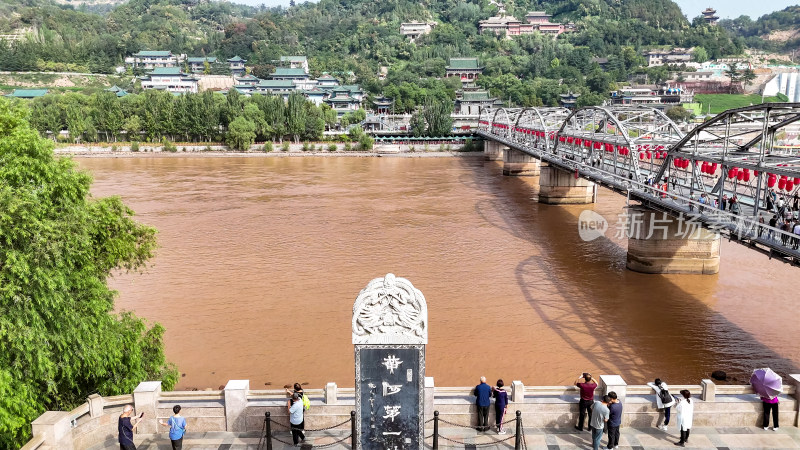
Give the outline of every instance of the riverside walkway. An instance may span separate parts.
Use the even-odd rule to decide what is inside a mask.
[[[752,427],[701,427],[693,428],[686,448],[727,450],[748,449],[785,449],[800,448],[800,430],[790,424],[776,431]],[[189,432],[184,439],[184,450],[254,450],[259,448],[260,432],[239,433],[219,432]],[[583,431],[538,428],[525,431],[525,439],[528,450],[566,450],[591,448],[590,433]],[[440,435],[465,444],[456,444],[440,438],[439,449],[514,449],[514,439],[499,443],[491,443],[512,436],[513,429],[506,435],[498,435],[494,432],[478,433],[471,429],[457,428],[441,428]],[[648,450],[653,449],[674,449],[678,438],[678,431],[673,427],[666,433],[655,428],[621,428],[620,449]],[[338,440],[347,435],[341,431],[340,432],[308,433],[306,443],[302,448],[351,449],[349,442],[328,446],[324,445]],[[155,435],[136,435],[137,450],[164,450],[172,449],[165,433]],[[102,446],[95,446],[91,450],[110,449],[118,450],[119,444],[108,442]],[[273,450],[281,450],[296,447],[273,440]],[[275,438],[288,442],[292,442],[289,433],[275,433]],[[601,448],[605,448],[608,439],[604,436]],[[431,448],[431,438],[426,440],[426,448]]]

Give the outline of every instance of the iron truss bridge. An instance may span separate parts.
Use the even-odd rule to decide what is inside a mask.
[[[768,103],[725,111],[686,133],[663,113],[653,108],[634,106],[588,107],[572,111],[562,108],[485,108],[481,110],[477,134],[515,149],[625,195],[651,208],[679,217],[688,217],[700,224],[751,248],[794,265],[800,265],[796,235],[768,225],[774,215],[791,217],[793,227],[796,212],[787,213],[784,205],[792,206],[800,188],[800,149],[779,145],[787,137],[787,127],[800,120],[800,103]],[[737,205],[730,209],[731,200]]]

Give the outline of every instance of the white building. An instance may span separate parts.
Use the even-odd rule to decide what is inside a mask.
[[[198,93],[198,80],[190,75],[182,72],[178,67],[162,67],[154,69],[145,76],[141,78],[142,89],[154,89],[165,90],[174,93]]]
[[[765,85],[763,92],[763,96],[774,96],[779,93],[787,96],[789,102],[800,102],[800,74],[796,72],[786,72],[777,75]]]
[[[303,69],[304,73],[309,74],[309,68],[308,61],[306,56],[281,56],[280,60],[283,65],[288,65],[292,69]]]
[[[125,64],[133,68],[152,69],[162,67],[177,67],[178,63],[178,57],[169,51],[141,51],[125,59]]]
[[[675,48],[671,50],[653,50],[645,53],[645,57],[647,58],[648,67],[652,67],[666,65],[687,63],[691,61],[692,53],[693,49]]]
[[[436,22],[409,22],[405,23],[401,23],[400,31],[403,36],[409,37],[411,42],[413,42],[420,36],[430,33],[435,26],[436,26]]]

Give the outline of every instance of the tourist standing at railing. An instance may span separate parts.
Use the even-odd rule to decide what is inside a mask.
[[[504,388],[504,383],[502,379],[498,379],[496,387],[492,388],[492,394],[495,399],[495,405],[497,433],[500,434],[506,434],[506,430],[503,429],[503,422],[507,411],[508,401],[508,393]]]
[[[776,193],[773,189],[769,189],[765,196],[766,208],[767,211],[773,212],[775,208],[776,197]]]
[[[304,418],[303,403],[300,394],[294,393],[288,403],[287,407],[290,418],[290,424],[293,442],[295,446],[301,441],[305,441],[305,436],[303,432],[304,426]]]
[[[131,419],[131,415],[133,414],[133,405],[125,405],[122,413],[119,417],[118,424],[118,441],[120,445],[120,450],[136,450],[136,447],[133,441],[133,434],[136,428],[143,418],[144,414],[143,411],[138,418]]]
[[[736,214],[736,215],[740,214],[740,206],[738,200],[738,198],[735,194],[731,199],[729,208],[731,213]]]
[[[183,437],[186,429],[186,419],[180,415],[181,407],[179,404],[172,407],[174,415],[166,421],[160,420],[159,424],[169,427],[169,436],[173,450],[181,450]]]
[[[594,394],[597,384],[590,373],[584,373],[576,380],[576,385],[579,389],[580,393],[578,423],[575,428],[579,431],[583,431],[584,420],[587,415],[590,419],[592,415],[592,408],[594,401]]]
[[[597,401],[593,403],[591,418],[589,424],[590,429],[592,433],[592,440],[593,450],[599,450],[603,433],[605,426],[609,419],[610,415],[609,405],[611,400],[609,395],[603,396],[601,401]]]
[[[781,235],[781,241],[783,246],[787,245],[788,238],[790,233],[791,233],[792,228],[791,226],[791,222],[785,219],[781,229],[783,232]]]
[[[773,240],[774,238],[774,230],[771,228],[777,228],[778,226],[778,216],[775,214],[772,215],[774,216],[770,219],[769,224],[770,228],[767,233],[767,239],[769,240]]]
[[[770,413],[771,413],[773,425],[772,430],[774,431],[779,428],[779,400],[777,396],[773,398],[764,397],[760,397],[763,405],[763,415],[762,426],[764,430],[768,430],[769,420]]]
[[[784,197],[782,194],[781,196],[777,201],[777,206],[778,212],[780,216],[783,216],[785,211],[785,202]]]
[[[694,405],[691,399],[691,393],[687,390],[681,390],[676,408],[677,414],[677,422],[680,432],[680,440],[675,445],[683,447],[688,440],[693,420],[693,409]]]
[[[724,194],[722,198],[721,207],[720,209],[724,211],[725,210],[727,210],[728,203],[728,199],[727,194]]]
[[[669,393],[667,384],[658,378],[657,378],[651,383],[646,383],[656,392],[656,405],[658,410],[663,410],[664,420],[663,425],[659,425],[660,417],[657,422],[656,427],[664,431],[668,431],[668,425],[670,421],[671,413],[671,407],[675,404],[675,400]]]
[[[616,392],[612,391],[607,394],[611,400],[608,406],[609,410],[609,418],[607,424],[608,440],[607,449],[611,450],[619,447],[619,440],[623,406],[619,400]]]
[[[473,395],[476,396],[476,403],[478,414],[478,420],[477,431],[489,431],[488,418],[489,410],[491,403],[492,389],[486,382],[486,377],[480,377],[480,383],[473,389]]]
[[[793,234],[794,234],[793,239],[793,248],[794,250],[798,250],[798,246],[800,245],[800,221],[796,221],[794,225]]]

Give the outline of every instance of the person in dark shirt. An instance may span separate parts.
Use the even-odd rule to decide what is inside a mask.
[[[476,402],[478,413],[478,422],[477,431],[489,431],[488,419],[489,409],[491,402],[492,389],[486,382],[486,377],[480,377],[480,383],[474,389],[473,394],[476,398]]]
[[[136,447],[133,441],[133,435],[134,431],[143,418],[144,412],[137,418],[131,419],[131,415],[133,414],[133,405],[124,405],[123,412],[119,417],[118,424],[118,432],[119,434],[118,441],[120,445],[120,450],[136,450]]]
[[[579,414],[578,423],[575,428],[579,431],[583,431],[583,427],[586,416],[591,417],[594,398],[594,392],[597,386],[597,384],[590,373],[583,373],[576,382],[576,386],[580,389]]]
[[[503,422],[506,412],[508,404],[508,394],[504,387],[504,383],[502,379],[498,379],[496,387],[492,388],[492,393],[495,400],[496,424],[498,434],[506,434],[506,432],[503,428]]]
[[[609,418],[607,423],[608,435],[608,442],[607,449],[614,449],[619,447],[619,438],[620,434],[619,430],[621,425],[623,405],[618,399],[617,395],[614,391],[610,391],[607,396],[611,399],[611,401],[608,406],[609,410]]]

